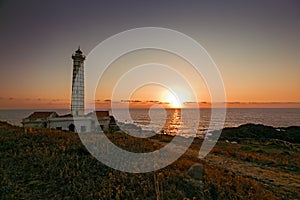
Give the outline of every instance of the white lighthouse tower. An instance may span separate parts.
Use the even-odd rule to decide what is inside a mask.
[[[71,110],[71,114],[75,117],[84,115],[84,63],[85,57],[79,47],[72,56],[73,62],[73,69],[72,88],[72,95]]]

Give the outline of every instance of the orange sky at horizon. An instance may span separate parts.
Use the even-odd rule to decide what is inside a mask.
[[[30,99],[24,100],[24,104],[17,104],[18,99],[10,99],[5,105],[5,107],[0,107],[1,110],[15,110],[30,109],[28,110],[34,109],[38,110],[65,109],[70,109],[71,103],[70,105],[70,100],[66,99],[65,100],[59,99],[55,100],[55,101],[43,99],[38,100]],[[226,108],[300,108],[300,102],[227,102]],[[160,106],[164,108],[171,108],[167,102],[161,102],[154,100],[145,101],[137,100],[133,100],[130,104],[130,108],[149,108],[152,106]],[[105,100],[96,100],[95,103],[96,109],[111,109],[111,101]],[[129,105],[125,100],[121,102],[115,102],[115,108],[125,108]],[[211,108],[211,103],[209,102],[198,102],[199,108]],[[189,102],[184,102],[182,108],[189,108],[196,106],[188,106]],[[3,99],[0,99],[1,105],[3,105]],[[90,107],[86,109],[93,108]],[[194,103],[191,104],[195,105]]]
[[[124,100],[130,100],[131,107],[140,108],[149,108],[154,102],[165,107],[190,107],[184,102],[194,102],[194,99],[184,98],[190,95],[185,91],[184,87],[180,89],[179,95],[183,95],[182,100],[179,104],[175,97],[171,95],[167,88],[156,85],[145,85],[138,88],[134,91],[130,91],[130,98],[127,98],[125,93],[117,93],[116,99],[112,99],[112,94],[114,87],[117,83],[122,75],[132,68],[132,66],[136,66],[140,63],[152,63],[155,56],[157,62],[174,67],[186,77],[196,91],[200,108],[210,108],[210,93],[204,81],[200,76],[196,78],[194,70],[188,71],[189,64],[175,56],[165,52],[159,52],[159,57],[156,51],[147,50],[142,52],[135,52],[127,55],[118,59],[107,69],[106,73],[99,82],[95,100],[97,108],[103,108],[107,109],[111,107],[110,102],[104,100],[111,100],[117,103],[117,107],[124,107]],[[228,108],[300,108],[299,93],[294,92],[295,89],[288,86],[280,82],[276,85],[270,87],[270,83],[252,82],[250,78],[251,84],[244,80],[243,84],[234,83],[238,80],[228,78],[223,72],[224,86],[226,91]],[[58,87],[54,85],[52,90],[47,90],[42,93],[31,90],[32,94],[23,91],[16,94],[12,91],[8,91],[8,97],[0,97],[0,109],[69,109],[71,102],[71,73],[65,75],[69,82],[67,87]],[[173,79],[169,78],[175,85],[183,86],[185,82],[179,82],[178,77]],[[120,91],[125,91],[131,82],[127,80],[120,87]],[[163,69],[158,66],[157,71],[163,78]],[[168,70],[164,76],[168,76]],[[138,78],[138,74],[132,76]],[[90,107],[93,105],[88,105],[85,107]],[[72,65],[71,60],[68,64]]]

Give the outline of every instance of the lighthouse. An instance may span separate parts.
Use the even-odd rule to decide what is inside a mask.
[[[33,113],[28,117],[23,119],[22,123],[24,127],[41,128],[50,128],[59,130],[63,130],[82,133],[92,133],[105,131],[112,130],[119,130],[114,117],[109,115],[109,111],[94,111],[89,113],[85,115],[84,110],[84,65],[85,57],[79,47],[72,55],[73,63],[72,91],[71,108],[71,114],[59,115],[55,112],[42,112],[38,111]],[[98,121],[98,123],[95,122]]]
[[[84,115],[84,63],[85,57],[79,47],[72,56],[73,62],[73,68],[72,87],[72,93],[71,110],[71,114],[75,117]]]

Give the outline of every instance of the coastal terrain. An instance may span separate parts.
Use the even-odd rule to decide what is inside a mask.
[[[0,179],[1,183],[0,192],[0,199],[72,199],[76,198],[95,199],[270,199],[300,199],[300,127],[275,128],[263,125],[247,124],[234,128],[227,128],[223,129],[221,136],[213,150],[203,159],[198,158],[199,150],[203,140],[199,138],[195,139],[190,147],[182,157],[172,164],[160,170],[153,172],[138,174],[121,172],[108,167],[97,160],[89,153],[81,142],[77,133],[48,129],[34,129],[30,130],[11,125],[5,122],[0,122]],[[150,138],[144,139],[132,137],[119,131],[115,133],[106,133],[107,137],[114,143],[123,149],[133,152],[148,152],[159,149],[172,140],[172,136],[164,135],[156,135]]]

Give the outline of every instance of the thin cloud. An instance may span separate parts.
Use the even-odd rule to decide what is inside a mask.
[[[267,104],[265,105],[274,104],[299,104],[300,102],[227,102],[227,104]]]
[[[154,103],[159,103],[161,101],[155,100],[149,100],[145,102]]]
[[[159,102],[159,104],[171,104],[168,102]]]
[[[143,101],[137,100],[121,100],[121,102],[128,103],[140,103]]]

